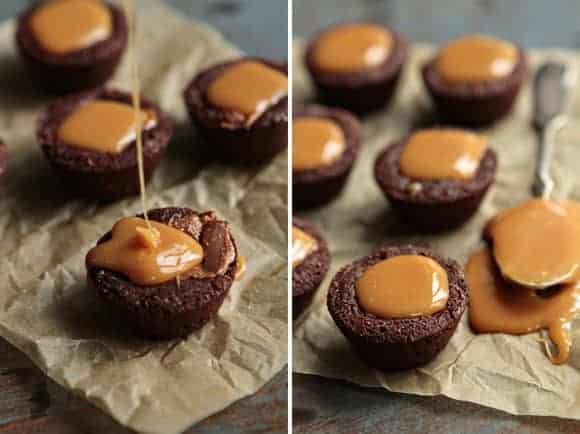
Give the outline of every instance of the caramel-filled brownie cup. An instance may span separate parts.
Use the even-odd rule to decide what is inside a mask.
[[[471,169],[470,175],[464,177],[435,179],[431,178],[419,179],[410,176],[401,169],[402,156],[411,139],[419,134],[426,133],[423,140],[424,150],[417,149],[411,158],[417,158],[419,153],[431,163],[439,161],[438,157],[442,155],[441,147],[445,144],[446,137],[430,139],[431,133],[456,134],[464,134],[469,137],[482,138],[462,130],[452,129],[431,129],[418,132],[386,147],[379,155],[375,163],[374,172],[376,181],[397,214],[406,222],[420,230],[427,231],[439,231],[452,229],[467,221],[477,210],[488,189],[494,180],[497,166],[497,156],[493,150],[485,146],[478,159],[470,162],[467,167]],[[436,177],[438,172],[438,167],[432,167]],[[454,163],[451,159],[446,163]]]
[[[226,161],[243,164],[261,164],[269,161],[287,147],[288,108],[287,87],[287,64],[256,58],[247,57],[216,65],[200,73],[189,83],[184,92],[184,100],[193,123],[199,133],[206,143],[205,149],[210,156]],[[250,98],[256,102],[253,113],[244,112],[239,106],[241,101],[245,105]],[[269,96],[264,96],[275,88],[276,80],[283,81],[282,76],[286,83],[277,83],[284,86],[284,90]],[[256,77],[254,83],[244,83],[243,80],[249,80],[252,76]],[[221,79],[220,88],[213,92],[213,87]],[[237,67],[239,78],[232,76]]]
[[[408,369],[423,365],[435,358],[445,347],[453,334],[468,304],[468,290],[463,271],[457,262],[434,253],[428,249],[410,246],[380,248],[370,255],[342,268],[333,279],[329,289],[327,303],[330,314],[338,327],[364,362],[374,368],[386,371]],[[367,312],[361,306],[357,297],[357,287],[359,280],[370,268],[383,261],[405,255],[416,255],[429,258],[445,271],[448,283],[448,298],[443,308],[429,315],[420,315],[408,317],[386,319]]]
[[[126,325],[128,330],[135,330],[140,334],[150,338],[161,339],[182,338],[206,324],[218,311],[235,279],[237,268],[238,251],[228,223],[218,219],[213,212],[198,213],[186,208],[169,207],[151,210],[148,214],[150,220],[170,226],[188,235],[203,247],[203,261],[193,269],[175,279],[166,282],[150,285],[136,284],[125,275],[111,270],[97,267],[91,267],[87,260],[87,279],[90,287],[95,288],[99,295],[110,308],[120,323]],[[98,247],[113,237],[110,231],[97,242]]]
[[[65,97],[51,104],[39,120],[37,137],[41,148],[49,161],[67,186],[81,196],[106,201],[113,201],[124,197],[138,194],[140,192],[135,139],[128,143],[120,152],[114,153],[81,148],[63,142],[59,135],[60,127],[69,117],[88,104],[96,101],[117,102],[132,108],[132,99],[128,93],[107,89],[93,90]],[[142,100],[141,108],[155,114],[156,124],[151,128],[144,128],[142,133],[143,145],[143,156],[145,180],[149,180],[162,158],[172,134],[173,128],[168,118],[155,106],[147,100]]]
[[[408,52],[408,44],[401,35],[391,29],[367,23],[337,24],[320,32],[308,44],[305,53],[305,63],[317,91],[319,100],[325,105],[340,107],[360,115],[381,109],[389,103],[396,89]]]
[[[360,122],[351,114],[344,110],[312,105],[310,106],[296,108],[293,115],[293,127],[294,131],[293,142],[293,169],[292,173],[293,193],[293,207],[298,210],[321,206],[331,201],[342,191],[361,148],[362,132]],[[327,121],[338,128],[343,147],[342,152],[336,155],[332,160],[320,165],[296,167],[298,162],[299,154],[303,148],[309,153],[314,144],[309,142],[315,138],[316,134],[305,133],[303,138],[296,129],[300,127],[299,122],[305,119]]]
[[[128,27],[125,15],[120,8],[106,2],[99,2],[109,15],[109,32],[105,37],[75,48],[59,47],[56,51],[39,40],[38,30],[34,31],[36,26],[45,33],[50,30],[50,25],[59,26],[57,36],[64,37],[61,29],[66,28],[66,23],[55,22],[55,16],[63,21],[70,19],[81,19],[74,16],[75,11],[69,12],[74,18],[70,18],[66,13],[47,14],[43,22],[35,23],[35,18],[42,9],[54,0],[42,2],[37,2],[22,14],[19,18],[16,33],[16,44],[21,57],[27,67],[34,86],[44,91],[55,94],[62,94],[81,91],[99,87],[109,80],[115,71],[126,48],[128,39]],[[82,12],[90,14],[94,11],[90,10]]]
[[[511,110],[527,73],[527,64],[525,54],[522,48],[503,41],[481,36],[471,36],[451,42],[422,67],[422,75],[425,86],[430,95],[440,119],[447,123],[462,125],[484,126],[494,123],[507,115]],[[494,49],[498,44],[504,44],[499,46],[499,60],[504,62],[504,67],[493,68]],[[440,61],[445,49],[449,52],[445,62]],[[465,62],[465,65],[454,65],[454,62]],[[450,77],[445,78],[445,66]],[[472,49],[469,44],[475,45]]]
[[[326,240],[322,236],[319,231],[316,230],[312,224],[301,218],[293,217],[292,255],[293,268],[292,281],[292,304],[293,318],[297,319],[300,315],[310,303],[316,291],[325,277],[330,266],[331,259]]]

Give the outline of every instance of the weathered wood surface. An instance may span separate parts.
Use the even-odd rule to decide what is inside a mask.
[[[305,375],[293,374],[293,416],[294,434],[319,433],[346,434],[356,433],[361,434],[497,434],[580,434],[580,422],[548,417],[529,417],[515,416],[477,405],[453,400],[443,397],[425,397],[392,393],[377,388],[363,388],[340,381]]]
[[[21,354],[0,338],[0,434],[124,434],[128,432],[97,410],[50,381]],[[227,38],[247,52],[266,57],[287,58],[287,0],[172,0],[168,2],[190,16],[213,25],[225,34]],[[188,433],[205,434],[230,433],[287,433],[287,371],[284,370],[254,396],[243,400],[192,428]],[[22,0],[0,0],[0,21],[14,17],[28,2]]]

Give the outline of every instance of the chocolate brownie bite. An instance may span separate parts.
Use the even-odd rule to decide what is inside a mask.
[[[364,362],[374,368],[386,371],[409,369],[423,365],[434,359],[446,346],[453,334],[468,304],[468,290],[461,267],[456,261],[445,258],[427,249],[410,246],[380,248],[370,255],[342,268],[331,282],[327,301],[329,312],[338,327]]]
[[[183,338],[204,325],[217,313],[236,277],[238,265],[238,251],[228,223],[219,219],[213,212],[198,213],[187,208],[170,207],[151,210],[148,214],[150,227],[141,216],[124,218],[118,221],[110,232],[103,236],[86,257],[87,279],[90,287],[95,289],[117,318],[129,330],[135,330],[145,337],[159,339]]]
[[[305,54],[305,62],[321,102],[326,105],[340,107],[359,114],[365,114],[385,107],[393,96],[407,56],[408,49],[406,41],[396,32],[380,25],[365,23],[350,23],[332,26],[324,30],[314,37],[308,45]]]
[[[418,131],[397,143],[392,144],[379,154],[374,169],[376,181],[394,209],[405,221],[419,229],[429,231],[447,230],[459,226],[470,218],[477,210],[485,194],[495,178],[497,159],[495,152],[488,147],[487,138],[464,130],[447,128],[435,128]]]
[[[293,144],[292,155],[293,208],[298,209],[305,209],[324,205],[336,197],[342,190],[346,182],[360,150],[362,135],[360,123],[354,116],[344,110],[312,105],[296,109],[293,116]]]
[[[101,86],[113,75],[127,46],[128,34],[128,27],[125,15],[118,7],[102,0],[48,0],[36,2],[19,17],[16,33],[16,44],[21,57],[26,65],[33,83],[36,87],[49,93],[60,94],[83,91]]]
[[[287,147],[288,106],[287,89],[287,68],[285,64],[261,59],[248,57],[216,65],[198,74],[189,84],[184,92],[184,99],[193,123],[206,143],[206,149],[211,156],[226,161],[244,164],[258,164],[267,162]]]
[[[439,50],[433,59],[423,66],[422,71],[423,80],[441,119],[448,123],[464,125],[483,126],[488,125],[500,119],[509,113],[527,73],[527,65],[525,55],[522,49],[509,42],[481,35],[474,35],[451,41]]]
[[[294,217],[292,231],[292,244],[291,257],[293,270],[292,279],[292,302],[293,318],[297,319],[300,315],[310,303],[316,291],[325,277],[330,266],[331,259],[327,243],[318,230],[316,230],[312,224],[298,217]]]
[[[137,194],[140,190],[136,146],[135,112],[132,106],[131,96],[127,93],[115,90],[99,89],[65,97],[53,103],[40,118],[37,137],[41,148],[49,161],[68,187],[75,190],[80,196],[106,201],[110,201]],[[149,180],[164,154],[173,130],[170,121],[158,108],[144,99],[141,104],[141,123],[145,182]]]

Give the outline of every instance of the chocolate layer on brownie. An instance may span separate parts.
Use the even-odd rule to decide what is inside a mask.
[[[337,124],[341,129],[344,135],[346,147],[342,155],[335,162],[328,166],[298,171],[293,171],[293,208],[298,209],[306,209],[323,205],[335,198],[342,190],[347,180],[353,165],[359,153],[361,146],[362,134],[360,122],[352,115],[344,110],[313,105],[295,108],[293,115],[294,119],[301,117],[317,117],[329,119]]]
[[[184,98],[191,118],[203,139],[208,142],[207,152],[217,158],[247,164],[257,164],[269,161],[276,155],[287,147],[288,105],[288,97],[284,97],[247,126],[245,114],[215,106],[207,99],[207,91],[211,83],[228,68],[242,61],[256,61],[287,75],[287,64],[255,58],[242,58],[213,66],[197,75],[188,85],[184,91]]]
[[[437,356],[447,344],[454,332],[468,304],[468,289],[462,269],[456,261],[445,258],[425,248],[410,246],[402,247],[382,247],[370,255],[342,268],[331,282],[327,302],[330,314],[341,331],[349,341],[355,350],[366,363],[374,368],[387,371],[408,369],[426,364]],[[368,268],[377,263],[399,255],[422,255],[435,260],[447,273],[449,285],[449,298],[444,309],[432,315],[397,319],[386,319],[367,313],[361,309],[356,296],[356,287],[358,279]]]
[[[113,75],[126,48],[128,40],[128,27],[125,15],[119,7],[105,2],[111,13],[112,19],[112,33],[109,38],[77,51],[62,54],[49,52],[38,42],[30,27],[31,18],[38,8],[42,6],[42,2],[38,2],[25,11],[19,18],[16,33],[16,44],[21,56],[29,71],[34,85],[43,90],[52,93],[61,94],[81,91],[101,86]]]
[[[237,248],[227,222],[219,220],[213,212],[198,213],[186,208],[169,207],[151,210],[148,215],[151,220],[169,225],[189,235],[201,244],[204,250],[204,258],[202,264],[178,279],[156,285],[136,285],[122,274],[109,270],[97,268],[91,268],[87,270],[89,285],[95,288],[104,301],[112,308],[118,319],[130,328],[135,327],[138,332],[148,337],[162,339],[185,337],[193,331],[199,329],[217,313],[235,279],[236,269]],[[111,231],[99,240],[98,244],[109,240],[111,236]]]
[[[316,291],[325,277],[330,266],[331,259],[327,243],[318,230],[310,223],[303,219],[297,217],[293,217],[293,225],[308,234],[316,240],[318,248],[297,265],[293,268],[292,279],[292,302],[293,318],[296,319],[305,309],[310,303]]]
[[[474,84],[459,85],[446,83],[439,75],[436,68],[436,58],[429,61],[422,68],[422,74],[425,86],[431,96],[441,120],[451,123],[464,125],[483,126],[490,124],[500,119],[509,113],[512,107],[527,72],[527,63],[525,55],[522,49],[518,47],[518,60],[514,69],[509,76],[492,81]]]
[[[58,129],[65,119],[83,104],[96,99],[114,101],[132,105],[131,96],[127,93],[115,90],[99,89],[65,97],[51,104],[39,120],[37,136],[40,146],[50,162],[63,178],[69,187],[76,189],[79,194],[101,200],[115,200],[123,197],[138,194],[139,188],[137,167],[136,140],[129,144],[124,150],[117,154],[100,152],[72,147],[61,142],[58,137]],[[157,122],[155,126],[142,132],[145,179],[149,180],[164,154],[173,130],[171,122],[153,103],[143,99],[141,103],[142,109],[155,111]]]
[[[407,141],[408,137],[401,141],[390,145],[380,153],[376,161],[374,171],[376,181],[395,210],[407,221],[418,228],[426,230],[441,230],[453,228],[468,220],[477,210],[486,192],[494,180],[497,166],[497,155],[491,148],[485,151],[475,175],[469,180],[453,180],[419,181],[411,179],[402,174],[399,167],[400,158]]]
[[[387,29],[391,34],[393,41],[390,55],[380,66],[355,72],[341,73],[326,71],[318,67],[313,60],[314,47],[321,34],[342,24],[338,24],[323,30],[310,41],[306,48],[305,55],[305,63],[317,90],[318,97],[323,104],[330,106],[340,107],[361,115],[380,109],[386,106],[393,96],[405,62],[408,54],[408,44],[401,35],[391,29]]]

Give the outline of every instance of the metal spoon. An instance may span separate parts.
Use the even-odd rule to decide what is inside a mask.
[[[536,197],[547,199],[552,195],[554,183],[549,170],[555,141],[559,132],[565,124],[567,119],[565,114],[576,79],[575,71],[563,62],[549,61],[540,66],[535,77],[533,93],[534,101],[534,113],[533,124],[539,134],[537,162],[532,189],[532,194]],[[571,277],[575,272],[577,267],[573,267],[570,272],[555,281],[535,282],[529,282],[521,281],[517,276],[503,275],[508,279],[523,286],[539,290],[561,283]],[[497,265],[502,269],[501,262]]]

